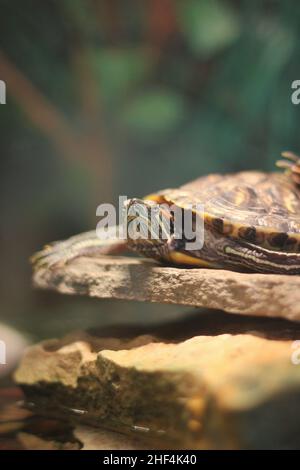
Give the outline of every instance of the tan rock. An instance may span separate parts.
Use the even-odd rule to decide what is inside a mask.
[[[83,423],[89,423],[130,434],[134,433],[157,444],[158,449],[163,445],[178,448],[262,448],[299,447],[300,415],[300,367],[296,363],[298,325],[278,320],[257,321],[257,330],[253,329],[253,320],[240,317],[243,326],[238,326],[238,316],[215,314],[216,330],[220,327],[220,318],[224,318],[221,327],[225,334],[204,333],[209,327],[213,313],[202,317],[202,334],[182,341],[170,337],[169,342],[157,339],[153,342],[150,335],[117,343],[108,338],[89,338],[85,335],[68,344],[64,341],[45,342],[28,349],[15,375],[16,382],[21,385],[31,401],[35,402],[42,413],[52,413],[61,417],[63,413],[76,417]],[[106,347],[113,344],[114,348]]]
[[[189,269],[162,267],[147,261],[132,258],[103,256],[98,258],[76,258],[64,266],[57,266],[50,269],[39,269],[34,275],[34,283],[37,287],[56,290],[62,293],[71,294],[82,294],[100,298],[109,298],[155,302],[205,307],[224,310],[228,312],[251,315],[286,318],[295,321],[300,321],[300,276],[274,275],[241,273],[229,271],[208,269]]]

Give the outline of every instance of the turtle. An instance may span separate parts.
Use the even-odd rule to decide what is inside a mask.
[[[212,174],[201,177],[178,188],[159,191],[140,199],[134,198],[127,201],[127,227],[126,238],[121,240],[117,236],[104,240],[99,238],[94,230],[72,237],[65,241],[52,243],[32,257],[32,262],[36,268],[53,266],[66,263],[79,255],[91,256],[109,254],[118,254],[126,250],[132,251],[165,264],[178,267],[227,269],[238,271],[283,274],[300,274],[300,157],[290,152],[284,152],[276,165],[286,170],[279,172],[243,171],[231,174]],[[183,232],[183,237],[176,237],[174,233],[174,214],[165,208],[174,207],[182,211],[190,211],[193,225],[197,217],[201,218],[204,236],[203,247],[193,250],[189,249],[190,244]],[[133,237],[128,228],[137,217],[131,209],[142,208],[142,215],[139,219],[140,228],[147,234],[156,232],[154,237]],[[194,207],[203,206],[203,211],[199,214]],[[156,206],[156,216],[153,221],[153,211]],[[170,230],[166,235],[167,224]]]

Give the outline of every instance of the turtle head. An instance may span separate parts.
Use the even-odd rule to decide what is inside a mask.
[[[127,238],[129,248],[145,256],[158,259],[165,258],[170,250],[170,241],[172,237],[173,229],[172,216],[166,205],[157,203],[151,200],[129,199],[126,203],[127,215],[126,213],[127,227]]]
[[[202,258],[200,254],[199,248],[193,253],[187,249],[187,241],[185,235],[182,231],[182,209],[168,204],[164,201],[157,202],[149,199],[142,200],[138,199],[130,199],[125,203],[127,210],[127,244],[130,249],[143,255],[144,256],[167,262],[168,264],[198,267],[209,267],[216,266],[216,264]],[[215,240],[213,238],[212,246]]]

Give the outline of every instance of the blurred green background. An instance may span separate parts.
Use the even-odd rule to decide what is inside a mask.
[[[96,227],[96,205],[102,202],[117,202],[118,195],[139,196],[160,188],[175,186],[205,173],[234,171],[257,168],[271,170],[282,149],[300,150],[300,107],[291,104],[291,82],[300,78],[300,3],[296,1],[238,0],[0,0],[0,78],[7,84],[7,105],[0,105],[1,195],[1,319],[26,331],[34,337],[45,337],[71,329],[98,323],[133,321],[137,318],[151,320],[178,313],[180,309],[120,302],[101,302],[90,299],[67,298],[55,294],[35,292],[31,289],[28,257],[44,243]]]

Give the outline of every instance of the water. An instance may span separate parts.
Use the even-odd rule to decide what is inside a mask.
[[[51,411],[46,409],[42,410],[37,407],[35,403],[26,401],[22,391],[17,387],[0,387],[0,450],[52,450],[119,449],[159,449],[162,445],[160,438],[165,436],[165,430],[154,431],[145,425],[140,423],[132,426],[118,425],[119,432],[114,431],[115,426],[109,426],[108,423],[103,423],[103,427],[94,427],[79,423],[89,414],[86,410],[63,407],[61,411],[62,419],[51,418]]]
[[[71,449],[78,450],[82,448],[82,444],[73,434],[74,427],[68,422],[50,418],[44,418],[33,413],[25,404],[24,397],[20,389],[13,387],[0,388],[0,450],[16,450],[23,449],[27,450],[50,449],[56,450],[61,449]]]

